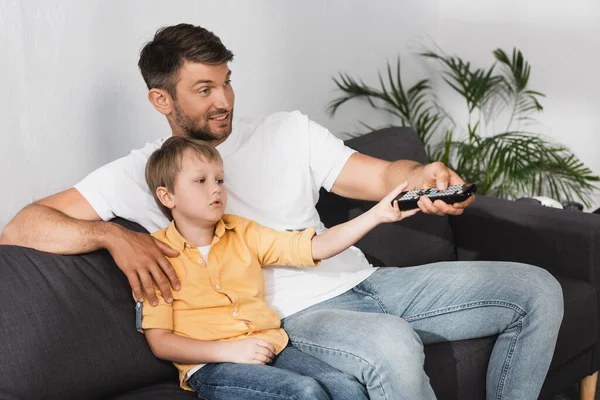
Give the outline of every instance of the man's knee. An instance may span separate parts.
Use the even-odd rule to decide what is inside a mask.
[[[384,360],[389,363],[414,364],[422,365],[424,358],[423,345],[421,339],[408,322],[399,317],[385,314],[379,316],[377,322],[370,331],[365,334],[366,342],[363,351],[375,358],[380,360]]]
[[[300,400],[329,399],[327,393],[323,387],[314,379],[310,377],[302,376],[294,380],[290,385],[288,389],[291,394],[290,399],[296,400]]]
[[[552,274],[541,268],[533,266],[528,266],[526,279],[527,278],[529,282],[529,289],[534,299],[533,311],[539,312],[556,325],[559,326],[563,318],[564,306],[562,287]]]

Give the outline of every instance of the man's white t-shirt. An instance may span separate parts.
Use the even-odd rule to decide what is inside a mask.
[[[325,129],[298,111],[275,113],[259,121],[234,120],[233,131],[226,141],[217,147],[224,160],[225,184],[228,191],[227,213],[236,214],[277,230],[298,230],[314,226],[319,234],[325,229],[315,208],[321,187],[330,190],[349,157],[355,152]],[[162,145],[164,138],[152,143],[98,169],[74,186],[86,199],[104,221],[118,216],[140,224],[151,233],[168,226],[170,222],[159,210],[145,181],[145,164],[151,153]],[[265,267],[266,302],[277,311],[282,318],[343,293],[362,281],[375,271],[358,248],[352,247],[338,255],[322,262],[318,268],[300,269],[289,267]]]

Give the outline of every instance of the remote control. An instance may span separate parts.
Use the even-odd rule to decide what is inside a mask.
[[[404,211],[413,209],[418,207],[417,202],[421,196],[426,196],[430,198],[432,202],[436,200],[441,200],[449,204],[451,204],[464,201],[470,197],[476,192],[476,188],[475,184],[460,184],[458,185],[449,186],[446,190],[441,191],[434,188],[406,191],[399,194],[394,200],[398,200],[399,209]]]

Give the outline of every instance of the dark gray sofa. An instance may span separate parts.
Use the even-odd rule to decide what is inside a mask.
[[[151,400],[156,399],[195,399],[195,395],[178,388],[176,371],[171,364],[155,359],[141,334],[136,332],[134,324],[134,306],[127,281],[105,250],[78,256],[60,256],[15,246],[0,246],[0,400],[71,399]],[[435,261],[480,259],[521,261],[538,265],[551,271],[562,284],[565,300],[565,315],[551,369],[542,394],[544,398],[598,370],[598,285],[600,216],[552,209],[478,196],[477,201],[460,217],[438,217],[419,215],[399,223],[380,226],[358,243],[375,264],[407,266]],[[486,367],[495,337],[426,346],[426,369],[439,399],[484,399]],[[410,129],[390,128],[348,141],[349,145],[364,153],[387,159],[409,158],[425,162],[423,147]],[[345,220],[370,206],[367,202],[351,201],[323,192],[318,207],[324,222],[329,225]],[[142,230],[139,226],[123,220],[116,221],[133,230]]]

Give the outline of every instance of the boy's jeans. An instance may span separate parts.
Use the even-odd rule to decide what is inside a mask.
[[[435,397],[423,368],[424,359],[423,344],[475,338],[499,334],[487,371],[487,399],[505,400],[510,399],[522,400],[537,399],[551,360],[563,314],[563,300],[561,286],[547,271],[529,265],[506,262],[445,262],[407,268],[381,268],[360,284],[343,294],[285,318],[282,325],[289,335],[294,346],[354,376],[365,385],[372,400],[431,399]]]
[[[193,374],[187,383],[197,392],[200,399],[221,400],[262,400],[266,399],[297,400],[349,400],[353,399],[367,400],[366,388],[353,377],[340,371],[321,361],[288,345],[274,360],[272,365],[254,364],[240,364],[228,363],[208,364]]]

